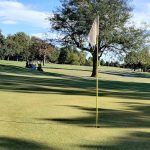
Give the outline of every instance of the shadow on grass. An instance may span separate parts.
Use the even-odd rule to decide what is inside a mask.
[[[23,67],[25,68],[19,66],[9,65],[4,65],[0,64],[0,73],[11,73],[25,75],[29,75],[44,76],[53,76],[57,77],[66,76],[61,74],[49,72],[41,72],[36,70],[32,71],[31,69],[27,68]]]
[[[139,73],[141,72],[131,72],[127,71],[129,72],[121,71],[100,71],[100,73],[108,74],[113,75],[121,76],[125,77],[129,77],[144,78],[150,78],[150,74],[146,73],[141,73],[143,72]],[[64,70],[79,71],[86,71],[90,72],[92,69],[93,68],[89,69],[75,68],[71,69],[73,68],[69,68],[55,67],[45,67],[43,68],[50,69],[56,69],[61,70],[59,69]]]
[[[7,91],[25,93],[49,94],[55,93],[59,94],[70,95],[80,95],[95,96],[95,80],[90,78],[77,77],[68,75],[65,75],[57,73],[46,72],[42,73],[36,72],[38,71],[33,72],[21,67],[0,65],[0,90],[3,91]],[[150,100],[150,83],[146,83],[124,82],[118,81],[104,80],[100,80],[99,82],[100,86],[99,95],[102,96],[115,97],[119,97],[129,99],[137,99]],[[5,74],[8,73],[15,73],[14,75],[10,74]],[[27,75],[30,74],[30,76],[24,76]],[[41,78],[40,79],[41,76],[45,76]]]
[[[150,118],[149,120],[150,112],[150,106],[144,105],[140,104],[142,105],[136,105],[132,106],[132,110],[124,110],[104,109],[100,109],[99,112],[99,121],[100,127],[109,128],[122,128],[127,127],[136,128],[149,128],[150,126]],[[87,114],[85,117],[80,116],[75,118],[41,118],[38,120],[42,120],[48,122],[57,122],[62,124],[66,124],[78,126],[92,127],[95,123],[95,108],[89,108],[81,106],[57,106],[60,107],[70,107],[74,109],[78,109],[78,110],[82,111]],[[128,103],[129,108],[131,107],[130,103],[129,105]]]
[[[101,73],[112,75],[114,75],[126,77],[130,77],[143,78],[150,78],[150,74],[146,73],[130,72],[123,72],[119,71],[121,72],[117,71],[101,71]]]
[[[149,150],[150,148],[150,143],[149,141],[150,137],[150,133],[148,132],[133,132],[128,135],[130,136],[119,138],[120,139],[115,139],[116,142],[113,144],[109,144],[109,142],[106,144],[94,144],[80,145],[78,146],[80,150],[81,149],[96,150]]]
[[[3,150],[55,150],[55,148],[49,147],[44,145],[37,142],[25,140],[24,139],[20,139],[9,137],[0,137],[0,149]]]

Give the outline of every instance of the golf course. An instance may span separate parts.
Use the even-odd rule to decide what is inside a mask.
[[[25,62],[0,61],[0,150],[149,150],[150,148],[150,74],[148,73],[134,72],[130,69],[100,66],[99,69],[99,96],[98,100],[99,110],[99,117],[98,122],[99,128],[95,128],[96,86],[95,78],[90,77],[92,68],[93,67],[70,65],[46,64],[43,68],[44,72],[33,71],[25,67]]]

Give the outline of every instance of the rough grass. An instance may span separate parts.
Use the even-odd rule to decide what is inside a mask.
[[[25,63],[15,62],[0,61],[0,142],[0,150],[71,150],[69,149],[78,150],[149,150],[150,148],[150,75],[147,73],[134,73],[129,70],[105,67],[101,67],[99,86],[100,88],[99,95],[99,128],[95,128],[95,80],[89,77],[91,73],[91,68],[87,67],[60,65],[47,64],[44,69],[44,73],[34,72],[24,68]]]

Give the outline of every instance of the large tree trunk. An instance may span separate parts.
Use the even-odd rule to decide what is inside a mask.
[[[97,67],[97,51],[95,49],[92,55],[93,57],[93,68],[92,72],[91,77],[96,77]]]

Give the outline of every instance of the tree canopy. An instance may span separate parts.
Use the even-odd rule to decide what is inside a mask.
[[[26,33],[22,32],[18,32],[18,33],[12,35],[8,35],[6,38],[1,32],[0,35],[0,58],[2,59],[9,60],[13,60],[20,61],[18,60],[28,61],[32,61],[36,60],[43,61],[43,66],[45,63],[45,61],[53,63],[67,64],[76,65],[85,65],[87,60],[86,59],[86,53],[81,51],[80,53],[76,48],[72,47],[67,47],[57,48],[48,41],[46,40],[41,39],[37,37],[31,36],[33,37],[28,36]]]
[[[125,60],[126,66],[131,68],[135,70],[141,68],[142,71],[143,69],[143,72],[148,71],[149,68],[150,70],[150,54],[149,49],[148,47],[144,47],[142,50],[138,51],[133,51],[127,54],[125,58]]]
[[[11,35],[8,35],[6,38],[0,31],[0,55],[1,59],[5,59],[20,60],[26,60],[26,61],[30,59],[31,60],[40,60],[44,62],[47,56],[48,57],[50,54],[55,48],[51,43],[45,40],[35,37],[31,37],[25,33],[23,32],[19,32],[15,34]]]
[[[60,33],[62,38],[56,39],[56,40],[64,45],[74,45],[80,49],[87,51],[91,53],[93,57],[93,69],[92,76],[96,76],[96,49],[92,49],[87,40],[87,36],[89,32],[94,19],[98,14],[100,19],[100,25],[99,29],[100,33],[99,42],[99,57],[101,57],[103,53],[107,51],[111,51],[119,54],[122,53],[126,53],[134,49],[138,49],[145,43],[146,33],[148,33],[144,30],[135,28],[135,27],[127,24],[131,16],[132,8],[130,4],[129,0],[62,0],[62,6],[57,9],[54,13],[54,16],[50,20],[52,27],[52,29]]]

